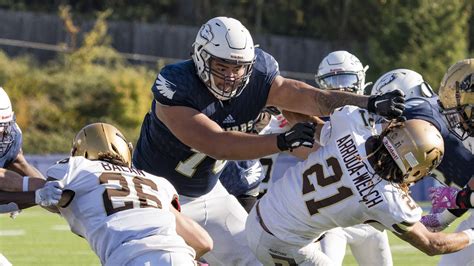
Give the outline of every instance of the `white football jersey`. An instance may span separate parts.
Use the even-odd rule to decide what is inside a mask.
[[[104,264],[110,259],[116,260],[123,256],[123,261],[150,250],[158,249],[172,251],[190,252],[194,258],[194,252],[176,232],[175,216],[169,209],[173,200],[177,205],[177,193],[173,186],[166,179],[152,175],[138,169],[114,165],[103,161],[93,161],[77,156],[61,161],[47,170],[47,177],[57,179],[64,184],[64,193],[69,190],[74,191],[74,196],[68,205],[59,209],[62,215],[70,225],[71,231],[85,238]],[[138,244],[142,247],[138,250],[132,247]]]
[[[262,218],[268,228],[276,237],[287,242],[298,245],[305,245],[313,241],[326,231],[336,227],[346,227],[363,223],[377,223],[390,230],[396,232],[405,226],[415,223],[421,218],[422,210],[408,195],[390,183],[378,177],[365,158],[366,154],[365,143],[367,139],[373,135],[381,133],[381,125],[374,124],[375,116],[362,109],[352,106],[346,106],[335,111],[331,116],[330,121],[323,127],[321,141],[324,146],[311,154],[306,161],[301,162],[286,171],[284,177],[272,184],[266,195],[261,198],[259,205]]]
[[[295,164],[301,160],[299,158],[286,153],[276,153],[261,158],[259,159],[265,174],[265,176],[261,183],[259,187],[261,194],[264,194],[275,180],[281,178],[285,169]],[[280,115],[272,115],[269,123],[260,131],[259,135],[273,134],[277,134],[282,133],[288,131],[291,127],[286,119],[283,115],[279,114]]]

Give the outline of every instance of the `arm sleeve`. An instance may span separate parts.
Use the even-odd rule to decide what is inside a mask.
[[[405,232],[412,226],[421,219],[422,210],[410,196],[398,190],[391,191],[385,194],[386,203],[379,206],[375,209],[369,209],[369,211],[373,217],[387,229],[397,234],[401,234]]]

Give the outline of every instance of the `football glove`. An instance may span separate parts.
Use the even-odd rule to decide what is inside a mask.
[[[298,123],[294,125],[291,129],[284,133],[279,134],[277,137],[277,144],[278,148],[282,151],[290,150],[290,151],[301,146],[309,147],[313,147],[314,142],[315,124],[308,122],[301,122],[303,123]]]
[[[39,205],[44,207],[57,205],[59,201],[61,198],[63,186],[59,181],[49,181],[45,183],[45,185],[41,188],[36,190],[35,193],[35,203]]]
[[[425,225],[425,226],[429,231],[434,232],[438,232],[443,230],[449,226],[454,220],[458,218],[458,217],[449,212],[446,208],[444,211],[437,213],[430,213],[426,215],[422,216],[420,222]]]
[[[392,119],[401,116],[405,108],[405,102],[404,93],[400,90],[395,90],[379,95],[373,95],[369,97],[367,109],[368,111],[385,117],[388,119]]]
[[[441,186],[439,187],[434,187],[429,189],[429,197],[431,198],[432,206],[435,208],[458,208],[457,204],[456,203],[456,196],[459,190],[459,189],[452,187]]]

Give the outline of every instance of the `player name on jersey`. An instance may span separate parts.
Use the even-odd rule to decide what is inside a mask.
[[[140,170],[133,168],[122,166],[112,164],[105,162],[101,162],[101,164],[102,168],[106,171],[113,171],[130,173],[135,174],[141,176],[145,176],[145,173],[141,170]]]
[[[222,128],[226,131],[239,131],[244,132],[246,133],[251,131],[253,127],[254,121],[252,120],[245,123],[243,123],[238,126],[226,127],[224,127]],[[224,122],[225,124],[225,119]]]
[[[350,175],[355,186],[358,191],[359,195],[362,196],[364,202],[367,208],[371,208],[382,202],[383,200],[379,191],[374,188],[375,184],[372,180],[372,176],[369,174],[365,165],[360,159],[361,157],[358,153],[357,148],[351,135],[349,134],[341,138],[336,141],[338,149],[342,157],[344,164]]]

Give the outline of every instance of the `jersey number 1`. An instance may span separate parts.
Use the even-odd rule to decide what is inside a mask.
[[[188,177],[192,178],[192,177],[200,164],[202,162],[206,159],[207,155],[199,152],[195,151],[192,155],[185,160],[179,162],[175,170],[181,174]],[[222,170],[225,165],[226,161],[224,160],[216,160],[213,167],[212,172],[215,174]]]
[[[303,173],[303,178],[302,191],[303,195],[316,191],[316,189],[309,179],[309,175],[316,174],[316,181],[319,186],[324,187],[335,183],[341,180],[343,173],[337,158],[331,157],[326,160],[328,166],[332,168],[334,172],[334,175],[328,176],[326,177],[323,170],[323,166],[320,164],[316,164],[312,166]],[[313,215],[319,213],[319,209],[332,205],[336,203],[353,195],[352,190],[348,187],[342,186],[337,188],[338,193],[323,199],[317,201],[313,200],[309,200],[305,202],[310,215]]]

